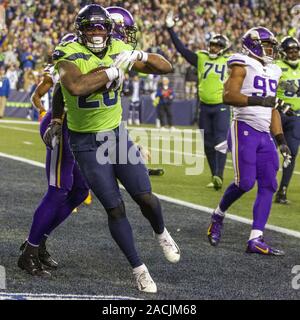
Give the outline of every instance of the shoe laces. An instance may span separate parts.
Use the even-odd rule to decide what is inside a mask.
[[[137,278],[137,281],[144,287],[146,287],[153,282],[149,273],[147,270],[145,270],[139,274]]]

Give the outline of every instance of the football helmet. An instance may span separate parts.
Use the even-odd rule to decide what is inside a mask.
[[[296,38],[289,36],[282,38],[279,49],[284,61],[290,65],[294,67],[298,65],[300,61],[300,46],[299,42]]]
[[[262,62],[266,64],[272,62],[275,57],[278,43],[274,35],[271,31],[264,27],[255,27],[247,31],[242,38],[242,44],[246,54],[250,54],[255,57],[262,61]]]
[[[214,34],[209,41],[208,52],[209,50],[209,57],[213,59],[215,59],[223,54],[230,49],[231,45],[230,41],[229,40],[226,36],[219,34]],[[215,51],[212,49],[212,45],[216,45],[220,47],[219,51]]]
[[[78,42],[84,45],[91,51],[95,53],[99,53],[103,51],[109,45],[112,34],[113,26],[113,22],[109,14],[106,9],[99,5],[95,4],[87,5],[80,10],[75,20],[75,25],[76,33],[78,38]]]
[[[133,18],[130,12],[127,10],[121,7],[115,6],[114,6],[106,8],[114,22],[114,27],[112,35],[114,39],[119,39],[131,45],[135,48],[137,44],[137,32],[138,30]]]

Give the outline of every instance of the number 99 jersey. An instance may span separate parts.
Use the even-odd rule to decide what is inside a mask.
[[[228,60],[228,66],[229,68],[235,65],[239,65],[244,66],[246,70],[246,75],[241,90],[241,94],[248,96],[259,96],[263,97],[270,96],[275,96],[279,80],[281,76],[281,70],[276,64],[270,64],[264,65],[257,60],[249,56],[241,54],[233,54]],[[255,129],[262,132],[269,132],[271,123],[272,109],[258,106],[248,106],[246,107],[233,107],[234,119],[235,120],[243,121]]]
[[[65,87],[61,84],[66,110],[67,108],[67,121],[69,129],[76,132],[89,133],[112,130],[118,127],[121,121],[122,111],[120,93],[120,89],[116,91],[98,92],[93,93],[87,96],[72,96]],[[120,40],[113,39],[108,47],[106,54],[101,59],[94,54],[84,46],[75,41],[67,42],[57,46],[53,54],[53,58],[56,68],[59,61],[67,61],[74,64],[78,67],[82,74],[86,74],[96,68],[101,66],[108,67],[112,64],[119,53],[125,50],[131,51],[132,47]]]
[[[286,103],[291,104],[293,109],[296,110],[300,110],[300,97],[299,93],[296,92],[299,87],[300,89],[300,64],[295,68],[293,68],[288,64],[281,60],[277,60],[279,61],[276,61],[276,65],[281,68],[282,72],[282,77],[281,75],[280,81],[283,81],[290,84],[292,88],[295,87],[295,90],[291,91],[288,90],[290,89],[284,89],[279,87],[277,91],[277,97],[285,101]]]

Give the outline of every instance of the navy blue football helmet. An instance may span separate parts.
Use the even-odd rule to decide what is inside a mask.
[[[108,13],[105,8],[99,5],[95,4],[91,4],[82,8],[79,12],[76,18],[75,23],[75,27],[78,39],[78,42],[84,45],[91,51],[95,53],[99,53],[103,51],[109,44],[111,39],[113,27],[113,21]]]

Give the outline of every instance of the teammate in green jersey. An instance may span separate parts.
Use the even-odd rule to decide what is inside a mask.
[[[228,56],[224,55],[230,49],[230,43],[226,36],[218,34],[212,37],[209,43],[209,51],[204,51],[192,52],[184,46],[177,36],[173,28],[175,21],[171,11],[166,18],[166,23],[167,29],[176,48],[188,62],[197,68],[198,72],[198,93],[200,110],[199,121],[199,128],[204,130],[204,146],[205,152],[210,168],[212,176],[212,182],[208,186],[212,186],[217,190],[222,187],[223,179],[223,174],[226,161],[226,154],[216,151],[215,147],[226,140],[229,127],[230,117],[230,110],[228,106],[223,104],[223,88],[227,75],[227,62]]]
[[[70,134],[70,146],[84,176],[90,187],[104,207],[108,215],[108,224],[112,236],[132,266],[138,289],[145,292],[156,292],[157,288],[146,267],[141,260],[135,248],[131,227],[126,216],[125,207],[118,185],[117,179],[122,183],[133,199],[140,207],[143,214],[149,221],[168,261],[175,263],[180,260],[180,250],[168,232],[165,227],[159,200],[152,193],[147,169],[137,148],[128,135],[127,131],[120,126],[122,111],[120,93],[125,71],[131,68],[138,72],[164,74],[173,71],[170,63],[160,55],[147,53],[143,51],[132,50],[132,47],[119,40],[112,39],[112,19],[104,8],[96,4],[92,4],[82,8],[76,18],[75,27],[77,32],[78,42],[73,42],[57,47],[54,53],[55,65],[59,72],[60,76],[62,91],[67,109],[67,121]],[[56,127],[61,124],[53,119],[51,128],[54,132],[59,132]],[[94,72],[89,72],[100,66],[108,68]]]
[[[283,171],[280,186],[275,198],[275,203],[288,204],[287,195],[287,189],[293,173],[300,142],[300,45],[297,39],[288,35],[281,42],[280,47],[280,51],[282,55],[282,59],[277,61],[276,64],[282,69],[281,84],[277,91],[277,96],[289,104],[296,114],[293,116],[286,116],[285,114],[281,113],[283,131],[292,154],[291,165],[286,168],[282,168]]]

